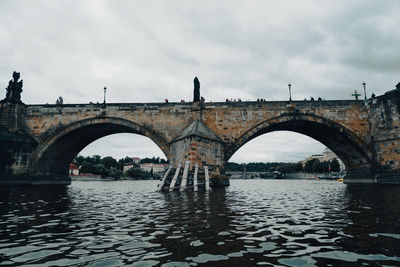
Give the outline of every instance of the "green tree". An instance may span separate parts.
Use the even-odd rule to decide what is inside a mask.
[[[112,168],[114,167],[110,168],[109,173],[108,171],[108,176],[114,178],[116,180],[120,179],[123,175],[123,172],[120,170],[116,168]]]
[[[306,172],[310,172],[308,173],[314,172],[314,164],[317,162],[319,162],[319,160],[314,158],[309,160],[308,160],[305,165],[304,170]]]
[[[322,162],[320,162],[317,167],[315,171],[320,173],[324,173],[328,172],[328,162],[324,161]]]
[[[123,158],[119,160],[118,161],[118,168],[121,170],[123,170],[123,167],[129,165],[133,165],[133,161],[131,157],[127,157]]]
[[[104,165],[100,164],[96,164],[94,165],[93,166],[93,174],[97,174],[102,176],[103,177],[107,177],[108,175],[108,170]]]
[[[94,155],[91,157],[95,165],[96,164],[100,164],[101,156],[99,155]]]
[[[162,163],[168,163],[168,161],[163,159],[160,159],[160,157],[155,157],[149,158],[147,157],[142,159],[141,158],[140,163],[153,163],[157,164]]]
[[[108,157],[105,157],[100,160],[100,164],[104,165],[107,169],[109,169],[113,167],[113,168],[117,168],[118,167],[118,163],[117,160],[110,156],[106,156]]]
[[[283,165],[277,165],[279,166],[275,167],[275,171],[282,172],[282,173],[286,172],[286,170]]]
[[[153,163],[151,158],[146,158],[148,157],[142,159],[141,158],[140,163]]]
[[[316,162],[315,160],[312,166],[312,172],[318,172],[318,173],[320,172],[321,164],[321,163],[319,159],[316,159]]]
[[[240,164],[233,162],[227,162],[225,166],[225,170],[228,171],[241,171],[243,170],[243,166],[244,165]]]
[[[93,165],[98,164],[100,164],[101,156],[97,155],[96,155],[89,157],[85,157],[83,161],[85,161]]]
[[[296,163],[294,167],[295,168],[295,172],[302,172],[303,171],[303,167],[301,163]]]
[[[332,173],[333,172],[339,172],[340,170],[340,165],[337,159],[335,157],[330,163]]]
[[[94,169],[92,164],[90,162],[84,161],[81,166],[80,171],[81,173],[85,173],[88,174],[88,173],[92,174]]]
[[[85,161],[85,157],[84,157],[81,155],[77,155],[74,159],[73,161],[76,165],[81,166],[84,161]]]
[[[139,168],[135,167],[137,168],[131,168],[126,171],[125,174],[126,177],[131,177],[133,179],[148,179],[152,178],[152,175],[148,172],[144,171]]]

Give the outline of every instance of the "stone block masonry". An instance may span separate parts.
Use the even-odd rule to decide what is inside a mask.
[[[0,149],[10,154],[14,162],[5,164],[1,176],[6,178],[23,175],[33,177],[60,177],[67,176],[69,163],[82,149],[95,140],[110,134],[126,132],[145,136],[154,141],[173,164],[184,164],[187,160],[191,161],[191,166],[209,166],[212,172],[223,173],[224,165],[236,151],[245,144],[259,135],[279,130],[284,130],[298,132],[320,141],[338,155],[346,166],[347,176],[344,182],[400,183],[400,111],[400,97],[399,90],[393,90],[381,96],[365,101],[361,100],[331,101],[304,101],[198,103],[136,103],[41,105],[26,105],[22,103],[0,103],[0,126],[5,136]],[[14,135],[27,137],[31,142],[21,150],[18,143],[12,148],[7,138]],[[203,135],[196,135],[193,126],[196,121],[202,123],[196,126]],[[175,138],[191,132],[179,141]],[[20,158],[19,165],[15,165],[15,160]]]

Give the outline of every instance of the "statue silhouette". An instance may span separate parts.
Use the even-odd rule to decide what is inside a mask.
[[[193,83],[194,81],[194,97],[193,102],[200,102],[200,83],[197,77],[195,77]]]
[[[13,79],[9,81],[8,87],[6,88],[7,92],[6,93],[6,98],[2,101],[5,102],[18,103],[22,103],[21,99],[21,95],[23,83],[23,80],[19,81],[18,81],[20,77],[20,73],[14,71],[13,74]]]

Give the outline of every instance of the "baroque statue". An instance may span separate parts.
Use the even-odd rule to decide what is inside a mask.
[[[194,81],[194,97],[193,102],[200,102],[200,83],[197,77],[195,77],[193,83]]]
[[[21,98],[22,87],[23,85],[23,80],[19,81],[18,81],[20,77],[20,73],[14,71],[13,74],[13,79],[9,81],[9,83],[6,89],[6,97],[2,102],[18,103],[22,103]]]

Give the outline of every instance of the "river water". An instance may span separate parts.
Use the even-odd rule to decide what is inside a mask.
[[[277,180],[231,180],[231,186],[225,189],[214,190],[209,193],[178,192],[162,193],[155,192],[157,181],[79,182],[74,182],[69,187],[22,187],[0,188],[0,265],[20,266],[236,266],[400,266],[400,186],[348,185],[333,181]]]

